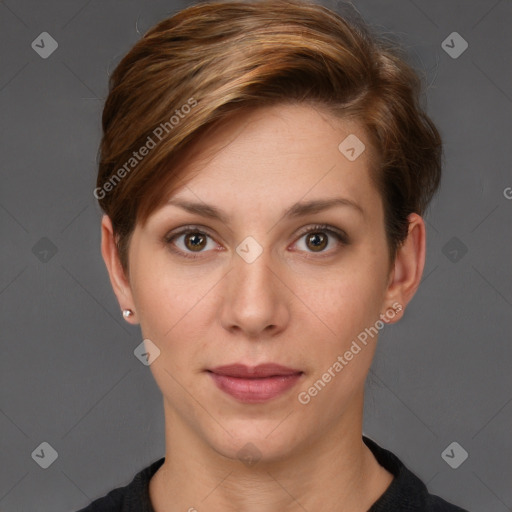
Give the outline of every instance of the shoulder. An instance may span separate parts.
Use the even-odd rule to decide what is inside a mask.
[[[166,458],[161,458],[140,471],[134,477],[130,483],[125,486],[116,488],[112,490],[104,496],[94,500],[86,507],[76,512],[152,512],[149,496],[149,481],[163,463]]]
[[[76,512],[121,512],[123,509],[122,504],[126,495],[126,487],[117,488],[111,491],[106,495],[93,501],[86,507]]]
[[[428,506],[427,511],[430,512],[468,512],[468,511],[448,502],[436,495],[428,494]]]
[[[375,441],[363,436],[364,442],[372,452],[378,463],[392,473],[394,478],[388,488],[372,506],[368,512],[464,512],[468,511],[446,501],[440,497],[429,493],[425,484],[401,462],[399,458],[391,452],[379,446]]]

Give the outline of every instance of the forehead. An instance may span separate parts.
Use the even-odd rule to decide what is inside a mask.
[[[224,190],[232,192],[235,187],[240,197],[263,192],[296,198],[305,194],[331,190],[351,194],[353,198],[369,193],[373,186],[369,171],[372,157],[370,145],[361,125],[356,121],[337,118],[309,105],[278,105],[256,109],[237,115],[195,143],[181,169],[181,175],[187,180],[186,185],[174,189],[172,196],[182,197],[189,196],[191,190],[200,191],[212,199]]]

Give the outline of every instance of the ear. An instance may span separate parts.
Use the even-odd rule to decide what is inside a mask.
[[[122,310],[127,309],[131,309],[135,314],[125,319],[130,323],[137,324],[133,298],[131,291],[131,287],[128,279],[121,264],[111,221],[107,215],[104,215],[101,223],[101,252],[109,274],[111,284],[120,306]]]
[[[423,272],[425,262],[426,244],[426,234],[425,225],[422,217],[415,213],[413,213],[408,216],[409,225],[408,236],[398,250],[390,276],[385,303],[388,304],[388,311],[384,314],[386,323],[393,323],[399,320],[403,316],[405,308],[414,295],[420,283]]]

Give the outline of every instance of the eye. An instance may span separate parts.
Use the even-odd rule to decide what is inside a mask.
[[[344,232],[331,226],[323,225],[316,225],[307,229],[295,244],[299,250],[306,252],[320,253],[331,252],[340,246],[348,244],[348,237]]]
[[[212,237],[207,233],[195,227],[188,227],[177,232],[170,233],[163,239],[172,251],[186,257],[194,259],[200,257],[200,256],[193,253],[201,253],[218,248],[218,245],[214,242]]]
[[[205,253],[209,250],[219,250],[220,246],[216,243],[211,235],[196,226],[188,226],[177,231],[169,233],[164,237],[164,241],[172,252],[176,253],[181,256],[192,259],[202,258],[201,253]],[[341,246],[348,245],[349,241],[347,235],[343,231],[328,225],[315,225],[302,232],[299,239],[293,244],[298,250],[308,253],[328,253],[326,256],[333,252]]]

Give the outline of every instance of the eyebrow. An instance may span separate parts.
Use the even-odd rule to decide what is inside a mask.
[[[297,202],[285,210],[282,217],[288,219],[301,217],[310,214],[314,214],[338,206],[348,207],[356,211],[364,217],[364,211],[359,204],[349,199],[338,197],[336,198],[311,200],[304,202]],[[180,199],[169,199],[167,204],[177,206],[191,213],[210,218],[217,219],[226,224],[229,222],[229,217],[217,207],[203,202],[197,202]]]

